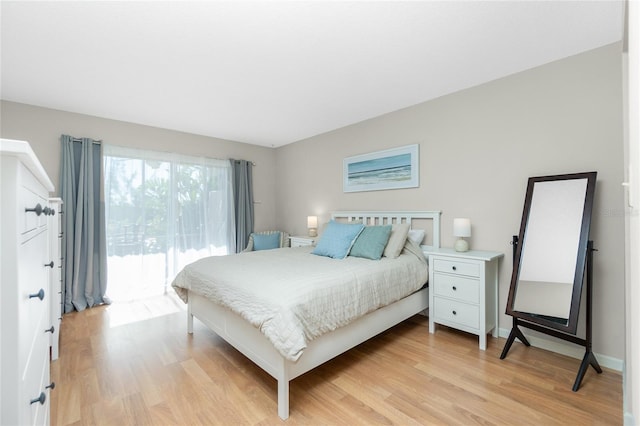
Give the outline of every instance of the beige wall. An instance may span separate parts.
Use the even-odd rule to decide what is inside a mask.
[[[519,229],[528,177],[596,170],[598,176],[591,237],[599,251],[595,254],[594,325],[594,351],[620,360],[624,359],[624,266],[623,157],[621,66],[621,44],[615,44],[543,66],[277,149],[278,226],[298,235],[306,233],[306,215],[317,214],[326,222],[332,210],[443,210],[443,246],[453,245],[452,222],[454,217],[470,217],[472,222],[471,248],[499,251],[506,254],[500,268],[500,310],[504,313],[512,266],[510,240]],[[420,188],[413,189],[352,193],[342,193],[342,161],[344,157],[415,143],[420,145]],[[511,318],[501,314],[500,328],[510,329]]]
[[[66,134],[76,137],[86,137],[102,140],[106,143],[115,145],[223,159],[230,158],[250,160],[255,162],[254,173],[254,194],[256,214],[255,229],[260,230],[273,229],[276,221],[275,182],[275,159],[276,153],[273,149],[252,145],[112,120],[9,102],[2,101],[0,105],[0,115],[1,121],[0,132],[1,138],[28,140],[57,189],[59,182],[60,155],[60,135]]]

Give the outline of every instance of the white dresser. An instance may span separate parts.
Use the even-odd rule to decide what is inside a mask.
[[[491,332],[494,337],[498,337],[498,266],[502,253],[486,251],[477,251],[457,252],[453,249],[441,248],[425,252],[429,261],[429,333],[435,333],[435,324],[441,324],[478,335],[480,349],[485,351],[487,342],[487,333]]]
[[[49,278],[50,272],[56,265],[49,253],[50,244],[48,230],[50,211],[48,199],[54,187],[27,142],[0,139],[0,229],[1,233],[0,256],[1,261],[0,280],[0,425],[42,425],[49,424],[50,393],[53,387],[49,375],[50,353],[50,336],[53,331],[50,315],[50,296]]]

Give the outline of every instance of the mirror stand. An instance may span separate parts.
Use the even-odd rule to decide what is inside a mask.
[[[523,319],[513,316],[513,323],[512,328],[499,359],[504,359],[516,338],[520,340],[525,346],[530,346],[530,344],[518,326],[527,328],[564,340],[580,345],[585,347],[585,354],[582,361],[575,381],[572,390],[577,393],[589,365],[593,367],[598,374],[603,373],[592,350],[592,273],[593,247],[593,241],[588,241],[587,248],[586,265],[586,335],[584,339],[533,323],[527,321]],[[518,242],[518,237],[513,235],[514,259]]]

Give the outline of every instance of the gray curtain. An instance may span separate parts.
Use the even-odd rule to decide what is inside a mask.
[[[76,138],[66,135],[61,135],[61,153],[60,192],[63,203],[64,216],[62,249],[64,259],[63,290],[64,312],[81,311],[88,307],[110,302],[106,296],[107,278],[106,235],[104,215],[104,203],[102,195],[102,147],[100,142],[85,138]]]
[[[253,196],[252,173],[252,163],[245,160],[237,160],[231,159],[232,173],[232,181],[236,234],[236,252],[241,252],[247,245],[250,234],[253,232],[254,222],[254,209]]]

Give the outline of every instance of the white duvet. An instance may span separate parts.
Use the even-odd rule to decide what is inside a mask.
[[[355,319],[383,306],[390,304],[418,290],[427,282],[428,272],[426,260],[417,246],[407,243],[401,255],[395,259],[370,260],[354,257],[338,260],[311,254],[312,247],[286,248],[204,258],[185,267],[177,276],[172,284],[183,301],[188,302],[188,292],[193,291],[237,313],[260,330],[286,359],[295,361],[301,356],[309,341],[349,323]]]

